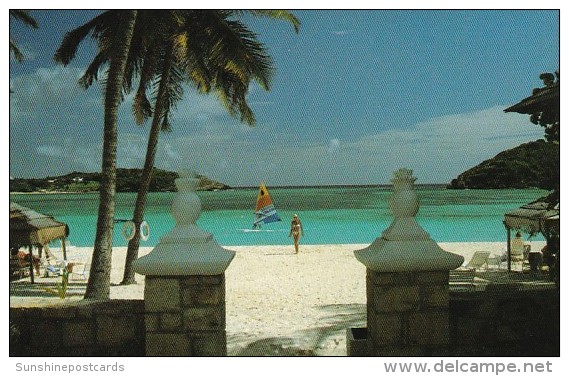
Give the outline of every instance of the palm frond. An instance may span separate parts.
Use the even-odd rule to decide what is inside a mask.
[[[10,52],[11,50],[14,55],[15,60],[16,58],[16,61],[21,62],[24,60],[24,56],[15,43],[11,38],[9,42],[9,46]]]
[[[248,91],[247,85],[239,80],[240,79],[228,71],[222,71],[216,78],[217,83],[216,88],[219,98],[222,103],[231,116],[235,116],[240,115],[240,121],[246,123],[252,127],[255,123],[255,117],[246,100],[246,95]]]
[[[81,78],[80,77],[79,84],[85,89],[91,86],[93,82],[98,80],[98,74],[100,69],[108,60],[108,54],[104,51],[99,51],[99,52],[87,68],[85,72]]]
[[[37,21],[29,15],[27,10],[10,10],[9,12],[10,16],[17,20],[21,21],[25,24],[35,29],[39,28],[38,27]],[[25,58],[23,54],[17,46],[17,45],[10,35],[9,44],[9,50],[14,54],[14,58],[19,62],[22,62]]]
[[[234,71],[238,68],[243,72],[241,76],[254,78],[266,91],[270,88],[270,81],[274,73],[272,61],[265,48],[257,39],[256,33],[251,32],[245,25],[238,21],[219,19],[217,23],[212,28],[210,45],[212,46],[210,52],[210,63],[219,66],[228,66]]]
[[[298,33],[300,28],[300,21],[290,12],[286,10],[248,10],[244,11],[234,11],[239,14],[246,12],[258,17],[265,17],[278,20],[282,20],[287,21],[293,26],[296,33]]]
[[[96,38],[102,31],[102,27],[109,27],[108,23],[109,23],[113,11],[108,11],[94,18],[85,24],[67,33],[64,37],[62,42],[54,55],[55,61],[63,64],[64,65],[68,65],[74,58],[79,45],[87,36],[89,33],[93,33],[93,37]],[[106,41],[102,37],[99,41],[99,46]]]
[[[140,72],[139,85],[133,103],[132,112],[138,125],[143,124],[146,120],[152,116],[153,112],[152,106],[146,94],[147,89],[153,85],[154,81],[153,79],[155,72],[157,61],[153,46],[147,50],[147,53],[144,58]]]
[[[183,83],[185,78],[182,70],[173,65],[170,70],[165,92],[162,97],[162,112],[159,114],[161,119],[161,130],[166,131],[171,131],[171,125],[169,121],[169,114],[175,109],[177,104],[183,98]]]
[[[38,24],[36,20],[32,17],[29,15],[29,11],[27,10],[10,10],[9,13],[12,17],[21,21],[25,24],[35,29],[39,28],[38,27]]]
[[[188,33],[181,33],[175,37],[174,48],[176,55],[177,66],[187,74],[189,81],[193,83],[197,91],[201,93],[208,93],[211,89],[211,75],[205,62],[202,43],[199,43],[203,39],[199,36],[197,36],[190,42]]]
[[[153,113],[152,106],[146,95],[145,89],[144,91],[139,89],[136,94],[133,101],[132,110],[133,116],[135,117],[136,123],[140,125],[144,123],[147,119],[151,117]]]

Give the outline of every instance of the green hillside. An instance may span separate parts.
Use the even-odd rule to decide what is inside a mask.
[[[559,144],[537,140],[500,153],[495,156],[464,172],[451,182],[448,188],[455,189],[494,189],[517,188],[538,188],[552,190],[559,187],[560,171],[560,153]]]
[[[10,180],[10,192],[94,192],[98,191],[101,179],[101,173],[96,173],[73,172],[68,174],[60,176],[47,177],[42,179],[16,179]],[[142,171],[141,169],[117,169],[117,192],[137,192]],[[178,173],[158,169],[154,169],[153,179],[152,179],[149,190],[151,192],[161,192],[176,191],[174,180],[178,177]],[[212,180],[204,176],[198,175],[200,182],[198,186],[198,190],[218,190],[229,189],[230,187],[226,185]]]

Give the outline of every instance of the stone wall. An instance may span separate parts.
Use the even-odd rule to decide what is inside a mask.
[[[449,305],[450,347],[452,356],[560,356],[560,300],[559,289],[515,291],[514,286],[505,286],[511,288],[500,291],[462,292],[451,292]]]
[[[560,356],[560,298],[559,291],[555,289],[515,290],[518,286],[504,285],[497,291],[490,288],[486,291],[449,292],[448,326],[449,344],[446,348],[439,347],[430,353],[435,356]],[[352,328],[347,330],[347,356],[368,356],[374,354],[369,348],[370,336],[368,328]],[[405,337],[401,335],[401,326],[397,321],[384,326],[384,334],[392,334],[390,345],[401,353],[415,355],[417,345],[410,342],[402,343]],[[436,321],[423,323],[424,332],[438,330],[441,324]],[[397,300],[403,299],[405,295],[401,295]],[[377,304],[373,302],[367,306],[373,306]],[[374,324],[368,321],[368,326]],[[393,297],[388,300],[394,301]]]
[[[145,356],[144,300],[121,300],[93,301],[83,300],[58,306],[26,308],[10,308],[10,356]]]
[[[225,318],[225,280],[224,275],[213,275],[209,276],[184,276],[178,277],[146,276],[145,291],[146,326],[146,355],[151,356],[223,356],[227,354],[226,343]]]
[[[421,356],[444,355],[449,340],[448,309],[448,271],[406,272],[378,273],[367,269],[367,312],[369,345],[368,354],[376,356]]]

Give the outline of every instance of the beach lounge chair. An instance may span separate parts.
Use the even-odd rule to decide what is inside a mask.
[[[43,250],[44,250],[45,258],[42,258],[42,265],[44,269],[44,277],[59,276],[63,275],[64,268],[71,269],[67,266],[70,264],[80,264],[80,262],[69,261],[60,259],[56,257],[50,249],[48,245],[44,245]],[[65,240],[66,248],[68,250],[75,249],[75,247],[71,246],[68,240]]]
[[[464,267],[464,268],[468,269],[472,269],[476,270],[483,267],[486,269],[488,268],[488,259],[490,255],[490,251],[476,251],[473,255],[471,259]]]
[[[15,257],[10,257],[9,265],[10,275],[10,280],[15,279],[20,279],[29,275],[29,268],[28,264],[23,264],[19,258]]]
[[[493,269],[500,269],[503,261],[507,260],[507,256],[504,252],[504,254],[493,254],[492,256],[488,257],[487,262],[488,269],[492,268]]]
[[[63,262],[58,263],[60,264],[55,264],[51,263],[45,265],[44,273],[44,277],[61,276],[63,273],[63,268],[65,268],[65,263]]]
[[[44,277],[60,276],[62,273],[62,269],[65,265],[64,261],[57,259],[50,250],[49,246],[46,245],[43,247],[44,255],[41,260],[42,264],[42,268],[44,269]]]
[[[74,277],[79,277],[82,279],[86,279],[89,272],[88,264],[81,262],[71,262],[67,265],[67,269],[69,273],[70,278],[74,280]]]
[[[527,260],[527,254],[529,254],[530,248],[525,245],[521,239],[516,238],[512,240],[510,248],[510,256],[512,264],[516,263],[520,263],[520,270],[524,271],[523,270],[524,261]]]
[[[40,275],[40,271],[41,261],[37,256],[27,253],[16,248],[12,248],[10,251],[10,271],[15,273],[11,273],[11,277],[15,277],[17,273],[21,278],[24,276],[29,276],[30,260],[37,275]]]
[[[471,291],[475,290],[475,286],[474,281],[476,270],[474,269],[468,269],[460,268],[449,271],[449,291]]]

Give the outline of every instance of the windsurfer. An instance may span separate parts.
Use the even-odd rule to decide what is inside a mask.
[[[293,237],[295,249],[295,254],[298,254],[299,248],[299,240],[300,236],[304,236],[304,232],[303,229],[302,224],[297,214],[294,214],[293,217],[291,224],[291,228],[289,233],[289,237]]]

